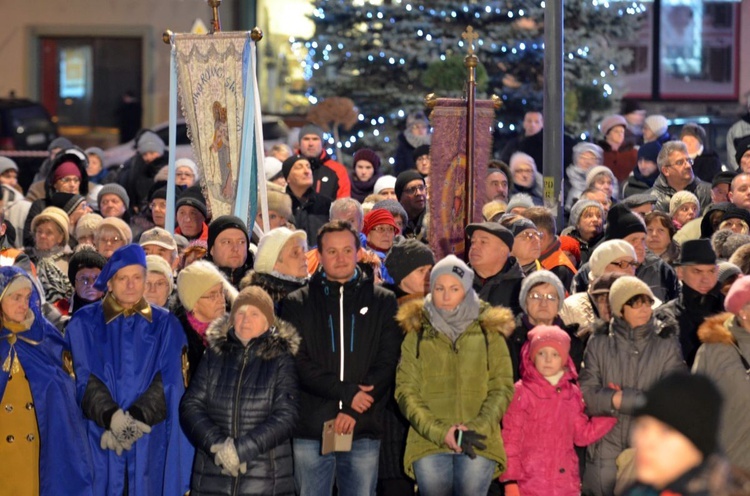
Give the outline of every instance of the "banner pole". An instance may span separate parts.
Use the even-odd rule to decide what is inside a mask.
[[[474,40],[478,38],[472,27],[468,26],[462,36],[468,42],[468,53],[464,60],[465,66],[468,70],[467,92],[466,149],[465,181],[464,204],[464,232],[468,225],[474,221],[474,204],[475,202],[474,193],[475,131],[476,93],[476,68],[478,64],[478,59],[474,52]],[[466,261],[468,261],[468,249],[465,249],[463,255]]]
[[[170,81],[169,104],[169,144],[168,181],[166,202],[167,206],[165,221],[165,228],[170,234],[174,234],[175,228],[175,214],[176,194],[175,179],[176,128],[177,112],[177,79],[176,56],[176,48],[173,33],[167,32],[165,36],[169,33],[171,50],[170,57]]]

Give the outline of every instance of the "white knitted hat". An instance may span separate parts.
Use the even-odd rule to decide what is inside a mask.
[[[614,239],[602,243],[596,247],[591,256],[589,262],[591,275],[590,279],[592,280],[603,275],[607,265],[616,260],[623,257],[631,257],[634,261],[637,260],[637,256],[632,245],[624,240]]]
[[[396,177],[389,175],[384,175],[379,178],[375,183],[373,189],[373,194],[378,194],[384,189],[394,189],[396,182]]]
[[[294,231],[285,227],[279,227],[271,230],[262,237],[259,242],[253,269],[257,272],[267,274],[272,272],[279,255],[286,242],[294,236],[306,242],[307,238],[305,231],[299,230]]]

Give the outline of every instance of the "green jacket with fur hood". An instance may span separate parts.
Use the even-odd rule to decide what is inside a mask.
[[[397,370],[395,395],[400,408],[410,423],[404,462],[406,474],[414,478],[413,463],[423,457],[441,453],[453,453],[443,441],[452,425],[461,423],[487,437],[485,450],[477,450],[477,454],[498,463],[493,479],[506,469],[506,456],[500,430],[500,421],[514,393],[512,364],[505,338],[514,330],[514,320],[510,309],[481,303],[479,317],[458,338],[454,345],[448,337],[433,328],[424,309],[424,299],[406,302],[398,311],[397,320],[406,335],[402,345],[401,360]]]

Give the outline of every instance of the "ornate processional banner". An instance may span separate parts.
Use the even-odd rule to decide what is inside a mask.
[[[467,102],[461,99],[439,99],[430,116],[431,123],[434,129],[430,153],[431,167],[429,178],[429,203],[430,221],[428,233],[430,246],[438,260],[449,254],[454,254],[462,259],[467,245],[464,233],[465,218],[464,205],[466,166],[466,136]],[[484,181],[492,145],[491,130],[495,116],[493,101],[476,101],[475,121],[474,172],[474,222],[482,222],[481,210],[485,200]]]
[[[179,95],[194,155],[203,180],[203,190],[213,217],[233,213],[237,193],[245,100],[243,78],[247,71],[247,62],[251,43],[247,32],[222,32],[209,35],[175,34],[174,41],[176,55]]]

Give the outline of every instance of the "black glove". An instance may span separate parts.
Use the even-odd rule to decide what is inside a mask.
[[[486,449],[486,445],[480,441],[486,439],[485,435],[478,434],[476,431],[471,430],[467,430],[462,432],[462,440],[460,445],[462,452],[468,456],[473,460],[477,457],[475,450],[475,448],[482,450]]]

